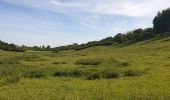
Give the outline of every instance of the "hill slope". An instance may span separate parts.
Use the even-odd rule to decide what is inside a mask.
[[[104,100],[116,99],[127,100],[145,99],[152,100],[161,100],[170,99],[170,37],[165,38],[156,38],[149,40],[137,43],[124,47],[119,47],[115,45],[111,46],[100,46],[86,49],[78,51],[72,51],[55,53],[47,52],[16,52],[8,52],[0,51],[0,99],[7,99],[28,100],[32,99],[35,100],[39,99],[48,100],[55,99],[68,100],[93,100],[97,99]],[[109,72],[105,74],[107,70],[114,72],[114,75]],[[111,77],[107,76],[111,75]]]

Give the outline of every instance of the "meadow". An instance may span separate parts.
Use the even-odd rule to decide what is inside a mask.
[[[53,53],[54,52],[42,51],[40,52],[36,51],[18,52],[14,52],[0,51],[0,100],[67,100],[169,100],[170,98],[170,36],[165,38],[156,38],[149,40],[132,44],[127,46],[114,45],[110,46],[99,46],[86,49],[78,51],[65,51]]]

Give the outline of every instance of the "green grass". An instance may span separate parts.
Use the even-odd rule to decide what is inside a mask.
[[[111,46],[95,47],[86,49],[79,51],[72,51],[52,53],[53,52],[38,52],[30,51],[22,53],[20,52],[10,52],[0,51],[0,100],[67,100],[169,100],[170,98],[170,38],[164,38],[160,39],[154,39],[137,43],[123,47],[120,47],[115,45]]]

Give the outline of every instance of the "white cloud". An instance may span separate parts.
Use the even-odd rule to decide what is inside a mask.
[[[80,8],[78,7],[86,6],[86,4],[80,3],[64,3],[57,1],[53,0],[52,2],[51,0],[51,4],[54,4],[54,6],[67,7],[75,7]]]
[[[1,34],[6,33],[12,34],[11,33],[19,34],[20,33],[25,33],[27,39],[27,35],[31,39],[38,40],[36,36],[32,38],[32,35],[36,33],[44,39],[49,40],[46,38],[54,38],[59,43],[59,40],[64,40],[64,43],[70,43],[67,38],[77,38],[72,40],[73,41],[77,40],[84,41],[102,38],[115,34],[119,32],[124,32],[132,30],[136,28],[144,28],[152,26],[152,19],[156,14],[157,12],[167,8],[170,6],[170,0],[1,0],[15,5],[24,7],[33,8],[31,11],[35,9],[36,13],[38,11],[43,12],[42,16],[34,13],[27,13],[17,12],[17,11],[12,14],[9,13],[10,18],[6,17],[0,19],[6,19],[1,23],[7,23],[1,25]],[[13,38],[13,35],[8,35],[11,37],[3,36],[10,40]],[[61,33],[63,34],[63,39],[58,36]],[[47,11],[56,13],[58,14],[49,13]],[[15,18],[14,14],[19,13]],[[91,37],[86,38],[87,34]],[[7,22],[13,23],[9,25]],[[54,37],[56,32],[58,35]],[[0,14],[1,18],[3,14]],[[28,9],[24,11],[28,11]],[[58,13],[62,13],[61,15]],[[95,35],[100,34],[102,35]],[[23,40],[22,39],[17,40]]]
[[[154,16],[158,11],[159,10],[165,9],[165,8],[169,7],[170,3],[170,0],[139,0],[141,1],[137,0],[118,0],[120,1],[116,0],[95,0],[95,2],[91,4],[88,8],[90,8],[91,9],[86,9],[86,11],[97,14],[110,15],[121,15],[125,16],[140,17],[147,17]]]
[[[139,18],[146,18],[150,20],[157,14],[157,12],[163,9],[168,8],[170,4],[170,0],[62,0],[64,1],[60,0],[4,0],[4,1],[20,6],[24,6],[33,7],[40,10],[46,10],[54,12],[63,13],[68,15],[69,16],[73,17],[73,19],[83,27],[86,27],[94,29],[107,28],[111,28],[110,25],[114,23],[111,19],[108,23],[107,20],[107,16],[125,16]],[[118,30],[119,30],[119,23],[124,23],[125,21],[122,22],[122,20],[119,22],[114,22],[117,24],[113,25],[117,28],[113,28],[111,29]]]
[[[157,11],[160,10],[167,8],[170,4],[170,0],[130,0],[73,0],[62,2],[58,0],[4,0],[11,3],[19,5],[24,5],[34,7],[41,9],[45,9],[53,11],[66,13],[73,12],[82,12],[95,14],[110,15],[120,15],[124,16],[141,17],[147,17],[154,16]]]

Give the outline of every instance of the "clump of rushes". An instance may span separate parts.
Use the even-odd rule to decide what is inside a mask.
[[[102,61],[98,59],[80,59],[82,60],[78,60],[74,63],[77,65],[98,65],[102,63]]]
[[[81,70],[74,70],[72,73],[72,75],[75,77],[79,77],[87,75],[85,74],[87,73]]]
[[[128,66],[131,65],[127,62],[122,62],[122,66]]]
[[[132,69],[128,70],[127,70],[124,72],[124,76],[139,76],[143,74],[144,73],[140,70]]]
[[[66,77],[70,76],[70,73],[66,71],[57,71],[52,75],[55,76],[62,77]]]
[[[44,72],[40,71],[29,71],[25,73],[24,72],[24,77],[33,78],[42,78],[46,76],[46,74]]]
[[[60,64],[68,64],[65,62],[54,62],[52,63],[57,65]]]
[[[120,75],[120,73],[116,71],[109,70],[105,70],[103,73],[103,77],[107,79],[116,78],[118,78]]]
[[[101,74],[97,72],[93,72],[95,73],[91,73],[87,78],[88,80],[92,80],[99,79],[101,78]]]

